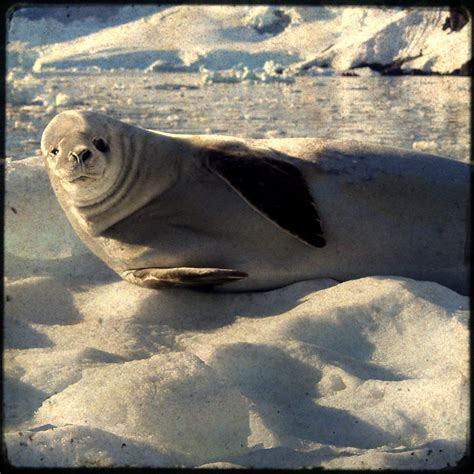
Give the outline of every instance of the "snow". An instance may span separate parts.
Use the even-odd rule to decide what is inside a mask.
[[[437,143],[433,141],[419,140],[417,141],[416,141],[412,144],[412,148],[415,150],[424,152],[433,153],[437,146]]]
[[[404,72],[417,71],[446,74],[460,69],[470,58],[470,24],[455,32],[442,28],[449,13],[448,8],[403,8],[238,6],[180,5],[163,7],[142,6],[135,9],[133,17],[125,7],[114,22],[105,23],[100,15],[91,21],[77,20],[65,25],[55,18],[41,18],[37,21],[13,15],[9,33],[9,67],[20,67],[35,71],[97,67],[101,69],[128,68],[150,71],[188,70],[195,73],[201,67],[216,71],[233,68],[240,63],[252,70],[263,67],[266,61],[275,61],[294,73],[303,73],[313,67],[327,67],[339,71],[370,65],[377,67],[393,67]]]
[[[393,277],[372,277],[340,283],[327,279],[306,281],[268,292],[233,294],[200,293],[187,290],[148,290],[123,282],[85,248],[71,229],[52,192],[39,156],[16,161],[6,160],[6,222],[5,401],[5,437],[10,461],[17,466],[183,466],[296,468],[300,467],[437,469],[457,463],[466,452],[469,414],[468,359],[468,299],[438,284]]]

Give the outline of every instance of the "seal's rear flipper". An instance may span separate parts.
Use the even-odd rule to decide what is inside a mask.
[[[139,286],[156,289],[161,288],[177,286],[182,287],[206,287],[224,284],[239,280],[248,276],[247,273],[231,269],[209,268],[181,267],[176,268],[144,268],[124,271],[121,275],[124,279]]]

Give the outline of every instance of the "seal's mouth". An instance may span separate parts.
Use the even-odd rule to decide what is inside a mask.
[[[66,176],[65,177],[69,183],[83,183],[100,179],[104,175],[104,170],[102,166],[97,161],[93,163],[85,163],[82,158],[77,158],[76,162],[65,172]]]
[[[83,176],[79,176],[74,178],[73,177],[70,181],[72,184],[72,182],[77,183],[86,182],[92,179],[96,179],[95,177]]]
[[[92,174],[81,173],[77,175],[70,177],[68,181],[71,183],[82,183],[87,182],[91,180],[98,180],[101,176],[102,175]]]

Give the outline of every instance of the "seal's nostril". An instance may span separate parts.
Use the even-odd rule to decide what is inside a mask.
[[[85,149],[81,154],[80,157],[82,160],[84,162],[89,159],[92,155],[92,152],[91,154],[90,150]]]

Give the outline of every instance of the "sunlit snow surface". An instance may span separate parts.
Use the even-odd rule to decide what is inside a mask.
[[[76,70],[48,71],[46,59],[83,48],[94,61],[103,54],[89,49],[102,47],[104,57],[111,57],[120,35],[88,22],[83,31],[76,20],[69,29],[51,19],[19,25],[12,38],[18,42],[31,32],[31,44],[41,51],[13,45],[7,82],[6,252],[5,355],[5,438],[11,463],[21,466],[147,466],[282,467],[436,469],[456,464],[466,452],[468,426],[468,299],[437,284],[397,278],[374,277],[337,284],[333,279],[303,282],[270,292],[237,294],[198,293],[187,290],[151,291],[123,282],[85,248],[72,230],[53,195],[41,160],[35,155],[43,128],[57,112],[71,108],[96,110],[147,128],[176,132],[233,134],[244,138],[310,136],[361,140],[432,152],[467,161],[469,152],[469,79],[460,77],[295,76],[295,82],[255,81],[216,83],[203,81],[203,72],[144,72],[157,58],[138,70],[84,70],[84,62],[75,63]],[[173,31],[181,31],[188,24],[192,41],[177,54],[188,65],[200,57],[208,60],[229,60],[233,55],[212,53],[226,39],[229,51],[244,46],[255,45],[247,59],[284,61],[285,56],[266,53],[294,46],[309,54],[290,52],[286,59],[310,60],[315,38],[301,32],[313,32],[316,21],[322,45],[352,23],[371,26],[373,35],[358,29],[352,38],[379,47],[393,18],[407,18],[404,12],[348,10],[338,16],[333,9],[293,9],[275,20],[275,13],[265,7],[241,9],[239,13],[228,7],[198,15],[188,6],[162,10],[135,28],[116,25],[140,36],[159,20],[163,49],[173,48]],[[72,43],[51,44],[51,31]],[[140,42],[129,40],[122,48],[140,50]],[[92,33],[97,36],[84,42],[73,37]],[[200,56],[193,50],[193,44],[209,48]],[[348,44],[345,59],[357,50]],[[427,33],[434,20],[424,18]]]

